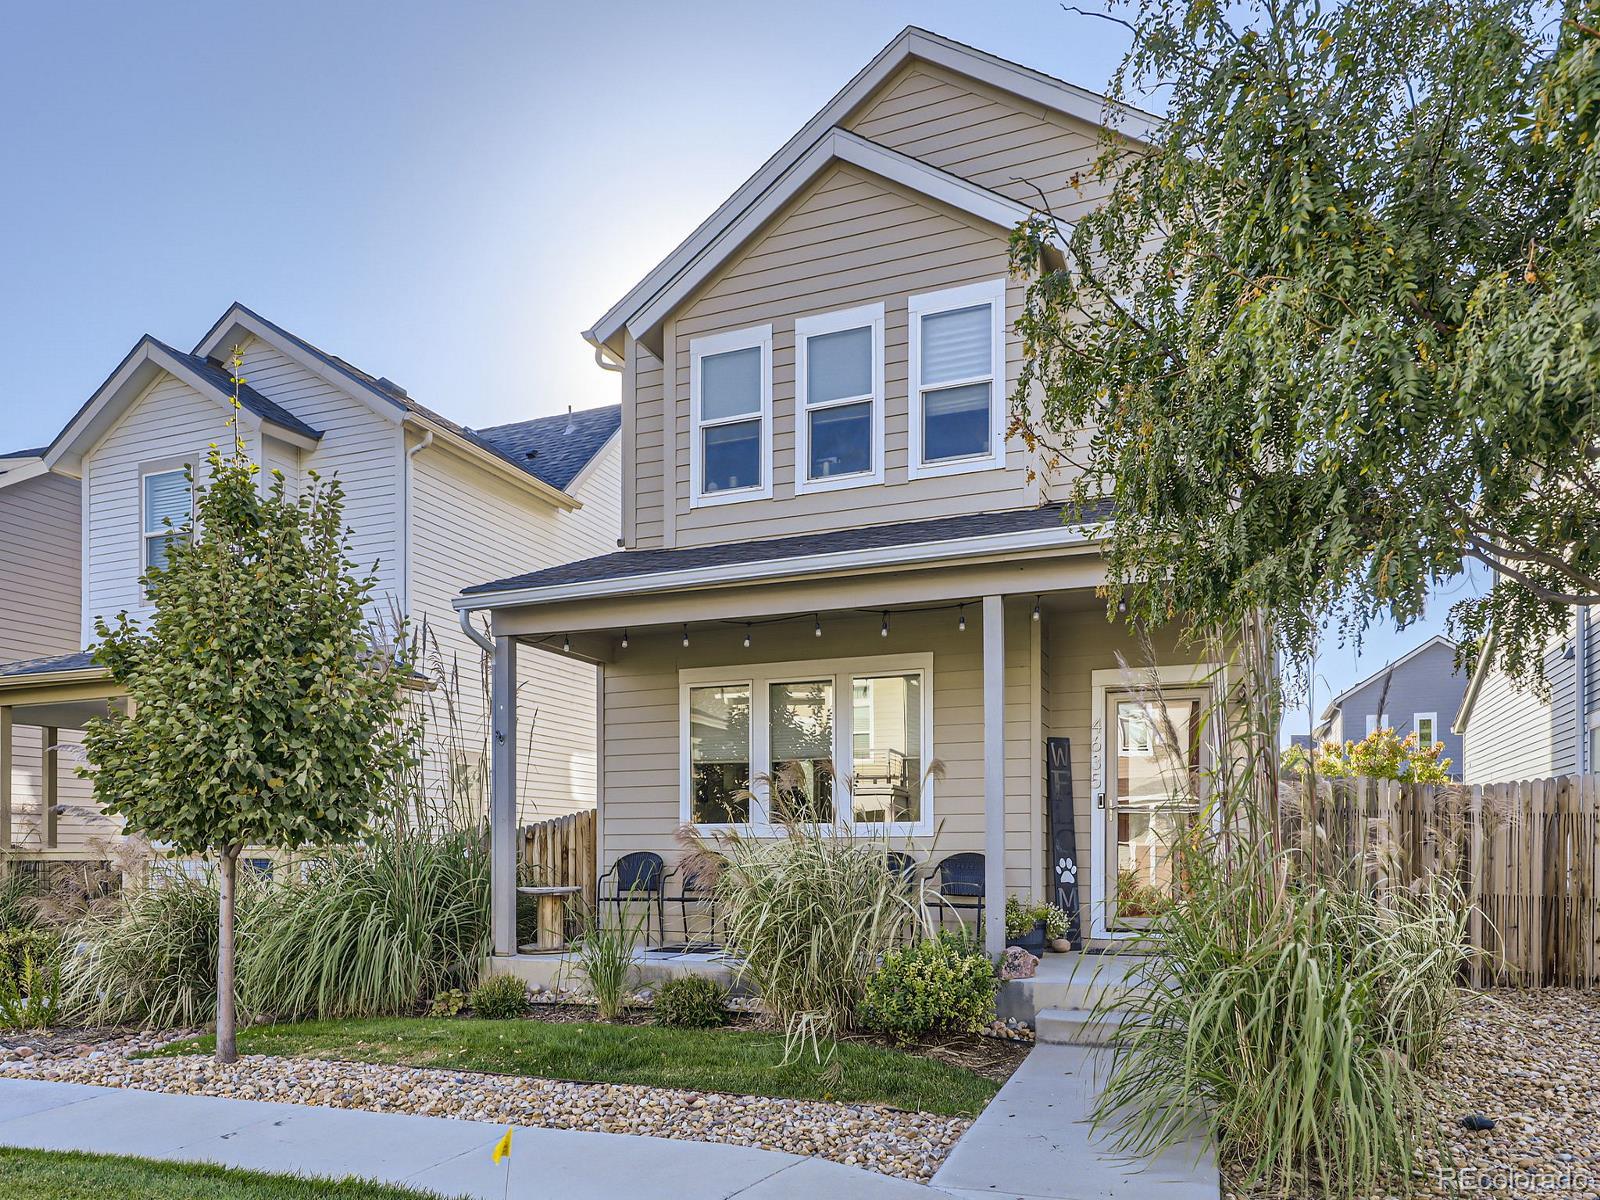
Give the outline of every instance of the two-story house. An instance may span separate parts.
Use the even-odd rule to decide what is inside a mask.
[[[1492,632],[1454,720],[1454,731],[1462,740],[1465,782],[1489,784],[1594,772],[1600,768],[1600,611],[1592,607],[1573,608],[1565,635],[1544,646],[1542,661],[1547,688],[1542,691],[1514,684],[1504,672],[1492,666]]]
[[[1449,760],[1451,776],[1461,779],[1464,759],[1461,736],[1450,727],[1467,690],[1467,678],[1456,670],[1456,644],[1446,637],[1433,636],[1329,700],[1321,715],[1315,732],[1321,740],[1360,741],[1382,727],[1393,730],[1402,737],[1414,734],[1423,747],[1443,743],[1442,757]]]
[[[515,729],[518,664],[553,654],[595,663],[601,671],[599,834],[602,871],[629,854],[657,854],[672,869],[677,829],[773,831],[779,798],[802,799],[824,820],[891,834],[935,881],[949,855],[967,854],[986,895],[986,939],[998,949],[1006,894],[1080,899],[1089,937],[1110,938],[1142,919],[1122,889],[1172,886],[1163,851],[1193,817],[1168,784],[1212,752],[1199,720],[1216,671],[1177,646],[1176,630],[1155,631],[1160,668],[1132,677],[1145,656],[1095,591],[1105,577],[1098,529],[1064,522],[1060,480],[1009,426],[1009,403],[1024,356],[1014,325],[1028,282],[1008,273],[1007,235],[1041,200],[1068,222],[1097,199],[1086,180],[1109,118],[1135,145],[1151,119],[1047,75],[913,27],[904,31],[584,336],[623,372],[623,550],[591,559],[507,575],[467,588],[456,606],[492,618],[497,731]],[[496,952],[514,953],[511,840],[517,747],[497,741],[493,792]],[[1177,738],[1158,738],[1145,682],[1158,683]]]
[[[419,649],[417,704],[426,717],[429,777],[464,800],[481,799],[487,749],[484,634],[458,618],[450,603],[463,584],[500,572],[506,562],[552,565],[615,549],[620,531],[620,411],[614,406],[471,431],[417,403],[399,385],[356,368],[240,305],[233,305],[188,353],[143,337],[46,448],[0,462],[0,507],[7,529],[0,575],[0,840],[17,853],[43,858],[81,858],[94,838],[118,831],[75,775],[75,729],[120,700],[116,686],[90,657],[96,618],[121,612],[150,616],[140,577],[161,565],[169,539],[189,520],[193,498],[188,472],[203,472],[208,446],[232,447],[233,389],[228,361],[236,347],[243,356],[237,430],[246,454],[295,490],[314,473],[343,487],[353,560],[377,574],[370,615],[380,624],[406,616]],[[528,821],[594,805],[596,672],[580,660],[529,657],[515,680],[522,698],[517,819]]]

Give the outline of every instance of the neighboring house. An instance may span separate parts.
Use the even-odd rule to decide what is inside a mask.
[[[790,771],[808,802],[859,831],[886,829],[929,872],[955,852],[984,854],[987,938],[997,944],[1006,893],[1051,897],[1057,878],[1084,903],[1086,932],[1107,939],[1138,923],[1116,907],[1119,885],[1172,886],[1160,849],[1195,815],[1169,803],[1163,767],[1192,768],[1212,752],[1197,730],[1213,672],[1167,630],[1156,631],[1161,686],[1182,746],[1177,764],[1119,659],[1141,664],[1141,650],[1095,592],[1105,575],[1098,526],[1064,524],[1061,477],[1007,426],[1024,350],[1014,327],[1028,283],[1008,274],[1008,234],[1043,199],[1067,221],[1097,201],[1087,168],[1099,151],[1108,106],[1101,96],[914,27],[903,32],[686,240],[584,335],[623,374],[623,550],[576,563],[499,572],[465,591],[457,607],[491,616],[497,648],[496,729],[508,728],[518,702],[509,682],[514,664],[562,652],[601,667],[600,869],[635,851],[678,859],[677,829],[774,831],[771,774]],[[511,865],[515,746],[497,746],[493,808],[496,950],[514,953]],[[1073,862],[1051,851],[1047,801],[1070,788],[1078,846]],[[1150,118],[1115,107],[1117,127],[1136,144]]]
[[[1456,643],[1442,636],[1434,636],[1333,698],[1323,710],[1315,733],[1320,740],[1359,741],[1380,728],[1390,728],[1403,737],[1414,733],[1422,745],[1442,742],[1452,777],[1462,778],[1464,757],[1461,737],[1449,727],[1467,691],[1467,679],[1456,670]]]
[[[417,701],[430,713],[429,766],[434,781],[452,780],[467,798],[486,772],[484,657],[449,604],[462,585],[528,559],[552,565],[613,549],[619,534],[620,411],[615,406],[473,431],[418,405],[399,386],[356,369],[240,305],[233,305],[188,353],[143,337],[53,441],[26,465],[0,476],[0,508],[8,515],[39,490],[82,518],[6,547],[4,666],[0,666],[0,721],[11,726],[15,767],[3,776],[0,828],[18,849],[48,857],[80,856],[88,839],[117,828],[90,805],[70,806],[44,822],[27,798],[50,786],[28,755],[29,727],[71,729],[118,700],[118,690],[88,656],[96,619],[122,612],[149,618],[140,575],[163,560],[172,521],[186,523],[193,503],[185,468],[202,471],[208,446],[233,444],[229,354],[237,346],[243,356],[238,433],[250,457],[297,489],[312,472],[343,485],[353,560],[377,574],[371,613],[379,624],[406,614],[422,647],[420,673],[436,683]],[[516,682],[524,699],[519,814],[528,821],[594,805],[596,673],[582,662],[529,658]],[[46,602],[39,585],[47,579],[60,595]],[[62,764],[60,789],[73,772]]]
[[[1454,730],[1463,738],[1466,783],[1498,783],[1596,771],[1600,758],[1600,623],[1600,612],[1592,608],[1575,608],[1565,636],[1547,647],[1542,658],[1549,694],[1542,696],[1531,689],[1515,687],[1502,671],[1485,665],[1493,659],[1493,633],[1488,639],[1455,719]]]

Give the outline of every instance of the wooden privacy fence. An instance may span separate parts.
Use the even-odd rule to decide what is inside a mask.
[[[523,827],[518,883],[535,886],[581,886],[583,900],[592,908],[596,899],[596,875],[597,811],[591,808]]]
[[[1600,975],[1600,776],[1591,774],[1487,785],[1414,784],[1372,779],[1320,779],[1314,797],[1297,781],[1284,784],[1284,814],[1289,838],[1312,873],[1359,872],[1378,887],[1413,887],[1430,876],[1454,876],[1470,904],[1469,937],[1475,950],[1473,983],[1594,988]]]

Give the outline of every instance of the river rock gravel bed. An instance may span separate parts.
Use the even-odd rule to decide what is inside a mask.
[[[927,1181],[971,1122],[966,1119],[873,1106],[766,1098],[626,1085],[580,1083],[443,1070],[247,1055],[223,1068],[210,1057],[128,1058],[125,1051],[106,1049],[80,1056],[75,1049],[70,1055],[0,1061],[0,1077],[17,1077],[188,1094],[438,1116],[510,1124],[717,1142],[819,1157],[915,1181]]]

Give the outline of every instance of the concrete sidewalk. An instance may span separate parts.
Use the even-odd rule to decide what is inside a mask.
[[[1090,1047],[1039,1044],[958,1143],[932,1180],[934,1187],[964,1200],[980,1196],[1008,1200],[1104,1200],[1115,1197],[1137,1197],[1141,1200],[1219,1200],[1220,1182],[1214,1157],[1204,1141],[1197,1140],[1167,1153],[1152,1163],[1128,1162],[1093,1137],[1089,1119],[1098,1094],[1095,1072],[1105,1055]]]
[[[538,1128],[516,1128],[508,1193],[505,1166],[492,1163],[491,1149],[506,1127],[452,1119],[182,1095],[29,1080],[0,1079],[0,1145],[116,1154],[211,1163],[263,1171],[329,1177],[355,1176],[480,1200],[499,1200],[506,1195],[524,1200],[728,1200],[804,1200],[824,1194],[831,1200],[943,1200],[923,1186],[821,1159],[713,1143]]]

